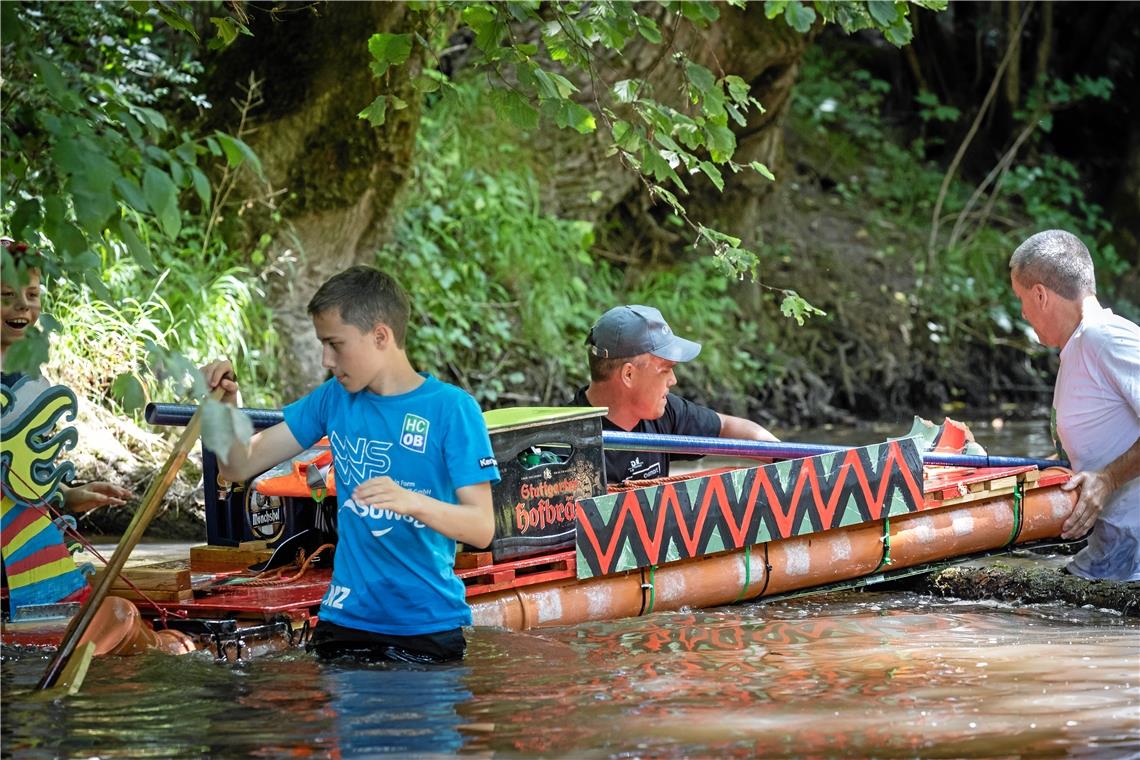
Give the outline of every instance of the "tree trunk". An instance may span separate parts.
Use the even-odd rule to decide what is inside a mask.
[[[327,277],[356,263],[366,263],[390,233],[392,207],[407,178],[421,112],[421,99],[410,85],[422,66],[415,57],[383,83],[372,76],[367,41],[374,32],[413,32],[422,15],[409,11],[403,3],[331,3],[279,15],[259,5],[250,6],[253,37],[241,37],[210,66],[209,93],[219,108],[214,116],[220,128],[232,128],[234,114],[228,103],[252,72],[262,83],[265,107],[251,115],[258,130],[246,140],[260,156],[268,188],[284,191],[275,205],[284,225],[257,218],[256,208],[245,215],[245,231],[254,235],[264,228],[282,229],[267,254],[277,274],[269,279],[268,291],[281,344],[284,387],[290,395],[299,394],[324,379],[320,349],[305,308],[310,297]],[[403,111],[388,107],[386,122],[378,129],[356,115],[379,94],[396,95],[408,104]]]

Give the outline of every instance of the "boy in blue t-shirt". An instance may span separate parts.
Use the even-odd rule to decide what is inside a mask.
[[[453,572],[456,540],[482,548],[490,543],[494,530],[491,484],[500,478],[486,427],[476,401],[464,391],[413,369],[403,345],[409,313],[408,297],[392,277],[368,266],[356,266],[334,276],[321,286],[307,306],[323,348],[323,364],[334,377],[284,409],[285,421],[254,435],[248,447],[235,444],[220,474],[231,481],[244,481],[297,454],[327,435],[332,447],[337,485],[339,538],[332,577],[309,648],[324,657],[347,655],[399,661],[438,662],[463,658],[466,644],[461,627],[472,623],[463,585]],[[221,360],[202,368],[208,386],[225,388],[224,402],[236,403],[237,387],[230,362]]]

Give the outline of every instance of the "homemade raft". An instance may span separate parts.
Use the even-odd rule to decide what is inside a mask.
[[[999,467],[956,466],[955,457],[967,443],[960,427],[948,425],[930,433],[753,467],[715,469],[660,481],[606,487],[603,464],[602,409],[516,408],[485,413],[503,480],[494,487],[496,535],[488,551],[460,550],[455,572],[465,582],[475,624],[518,629],[567,625],[872,583],[944,566],[948,561],[1040,542],[1056,543],[1075,497],[1060,488],[1071,473],[1027,464]],[[213,454],[203,452],[208,543],[192,548],[189,559],[126,570],[123,583],[111,592],[132,600],[155,629],[174,629],[229,659],[254,653],[261,646],[297,644],[306,638],[328,584],[335,531],[335,478],[327,445],[319,445],[248,483],[230,484],[219,479]],[[155,424],[184,424],[196,407],[159,404],[147,408],[147,420]],[[52,643],[42,623],[35,634],[14,635],[14,626],[4,627],[5,642]],[[277,423],[282,415],[274,410],[245,410],[259,429]],[[934,448],[943,466],[923,466]]]

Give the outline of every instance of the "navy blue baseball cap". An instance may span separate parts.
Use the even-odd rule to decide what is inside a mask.
[[[611,309],[601,316],[591,329],[586,341],[592,354],[602,358],[623,358],[648,353],[669,361],[684,362],[694,359],[701,352],[701,344],[680,337],[674,334],[657,308],[640,305],[625,305]]]

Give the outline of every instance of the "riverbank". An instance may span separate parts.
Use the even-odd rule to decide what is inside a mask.
[[[1116,611],[1128,617],[1140,618],[1140,582],[1090,581],[1062,572],[1072,557],[1057,554],[1041,555],[1029,550],[1016,550],[1010,554],[965,562],[919,578],[912,584],[915,590],[941,597],[968,600],[992,600],[1030,604],[1064,603],[1077,606]]]

